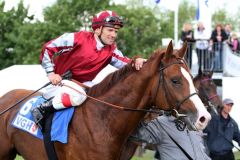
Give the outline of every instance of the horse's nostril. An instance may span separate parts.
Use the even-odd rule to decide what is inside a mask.
[[[199,120],[201,123],[205,122],[206,118],[202,116]]]

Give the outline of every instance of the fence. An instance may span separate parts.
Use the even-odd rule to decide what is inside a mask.
[[[193,43],[191,42],[188,43],[188,47],[187,52],[185,58],[190,68],[192,68],[192,55],[194,51],[196,51],[198,62],[198,67],[202,68],[201,69],[201,70],[206,71],[223,72],[223,63],[224,47],[228,47],[228,44],[226,43],[215,43],[212,45],[209,44],[207,40],[197,40],[197,41]]]

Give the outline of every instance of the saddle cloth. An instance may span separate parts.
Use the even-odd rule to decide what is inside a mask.
[[[38,96],[30,99],[21,106],[19,111],[11,123],[12,125],[13,126],[29,133],[40,139],[44,139],[41,131],[38,127],[33,120],[33,118],[31,112],[30,112],[32,108],[35,108],[45,101],[45,100],[42,96]],[[54,141],[58,141],[62,143],[67,143],[68,133],[68,129],[69,123],[73,115],[74,111],[74,107],[69,107],[71,108],[55,112],[54,115],[51,130],[51,140]]]

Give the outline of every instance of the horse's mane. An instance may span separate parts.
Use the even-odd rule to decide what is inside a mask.
[[[132,66],[131,62],[119,70],[114,72],[110,74],[104,79],[99,84],[95,85],[88,90],[88,95],[94,96],[96,97],[101,95],[105,93],[117,83],[122,80],[126,78],[127,76],[136,71]],[[159,54],[163,53],[163,51],[164,50],[159,49],[155,50],[151,57],[147,60],[150,61],[151,61],[157,58],[155,57],[160,55]]]
[[[97,96],[104,94],[106,92],[116,84],[116,83],[125,78],[134,71],[135,71],[131,65],[132,64],[128,64],[121,68],[121,69],[114,72],[110,74],[98,84],[96,85],[95,85],[88,90],[88,95],[92,95]]]

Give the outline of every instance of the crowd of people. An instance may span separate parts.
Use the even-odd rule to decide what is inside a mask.
[[[181,40],[182,42],[187,41],[188,43],[188,51],[186,55],[186,59],[188,63],[190,68],[192,67],[192,52],[194,45],[195,47],[198,59],[198,66],[203,70],[213,70],[216,72],[222,72],[223,66],[223,45],[227,44],[228,45],[229,45],[233,52],[237,54],[240,52],[240,46],[238,37],[236,33],[232,32],[232,28],[230,24],[220,25],[222,24],[217,24],[212,32],[213,33],[208,32],[205,28],[203,23],[199,21],[195,30],[193,29],[192,24],[188,23],[184,24],[183,27],[181,34]]]

